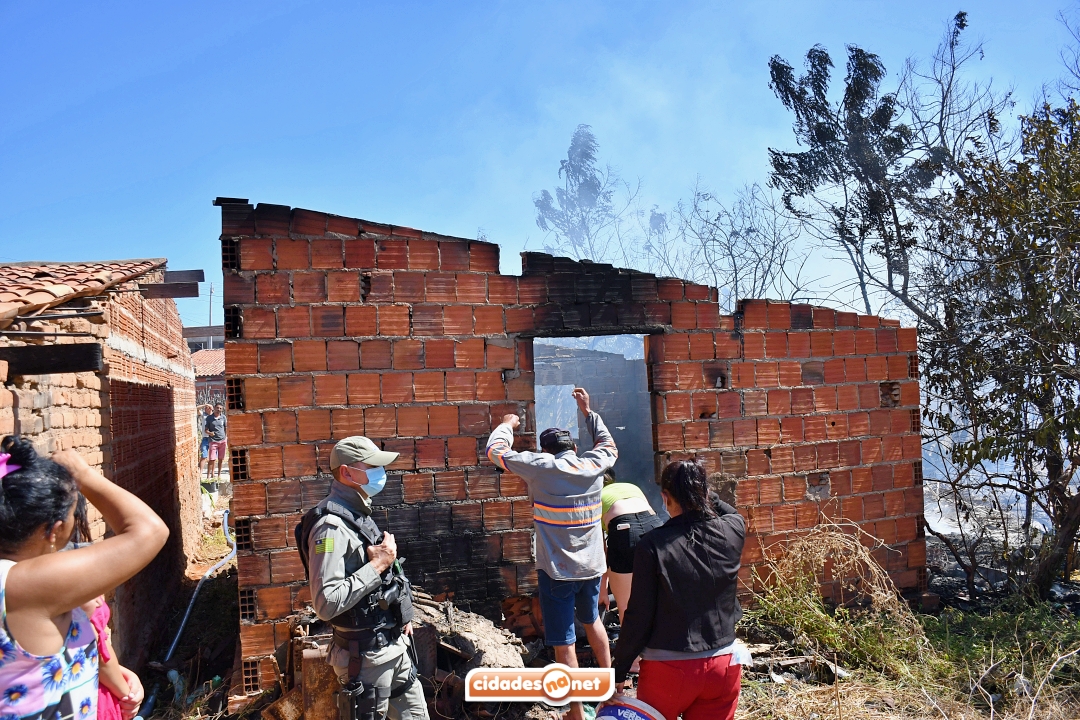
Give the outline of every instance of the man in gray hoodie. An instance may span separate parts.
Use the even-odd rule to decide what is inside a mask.
[[[591,411],[587,391],[576,387],[572,392],[594,442],[592,449],[579,455],[569,432],[558,428],[545,429],[540,435],[541,452],[514,452],[513,432],[521,423],[517,415],[506,415],[487,441],[487,457],[500,468],[522,477],[529,487],[533,503],[539,593],[544,621],[546,643],[554,647],[557,661],[571,667],[578,667],[575,644],[574,614],[581,621],[600,667],[612,666],[608,638],[598,611],[600,580],[606,568],[601,520],[602,514],[601,494],[604,472],[615,464],[618,454],[613,438],[598,414]],[[573,703],[568,717],[572,720],[582,717],[580,703]]]

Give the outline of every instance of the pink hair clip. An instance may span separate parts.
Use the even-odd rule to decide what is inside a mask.
[[[10,473],[21,469],[21,465],[11,464],[7,464],[11,457],[11,455],[7,453],[0,453],[0,479],[1,479]]]

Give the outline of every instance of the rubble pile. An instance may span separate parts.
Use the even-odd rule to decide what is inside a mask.
[[[539,704],[509,703],[465,703],[465,677],[470,670],[480,667],[515,668],[537,660],[543,645],[538,639],[525,643],[514,633],[477,614],[461,610],[448,600],[439,601],[421,590],[414,589],[414,607],[413,634],[419,678],[429,702],[429,713],[432,718],[459,718],[471,720],[497,717],[509,720],[548,720],[558,717],[551,709]],[[262,714],[273,720],[338,720],[333,695],[339,685],[327,659],[331,636],[328,625],[309,615],[299,617],[293,628],[293,637],[288,653],[277,659],[281,668],[281,697],[262,710]]]

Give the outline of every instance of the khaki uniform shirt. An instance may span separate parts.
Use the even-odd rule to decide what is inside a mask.
[[[316,522],[309,537],[309,579],[313,606],[319,618],[328,621],[356,605],[364,597],[380,587],[382,578],[368,560],[362,539],[345,521],[331,514],[325,514]],[[328,498],[345,506],[358,515],[371,515],[370,499],[363,494],[334,481]],[[406,644],[397,641],[382,649],[361,654],[365,663],[377,664],[389,661],[406,651]],[[336,668],[347,667],[349,658],[347,651],[332,643],[329,656],[330,664]]]

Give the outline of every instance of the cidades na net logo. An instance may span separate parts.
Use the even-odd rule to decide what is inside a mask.
[[[465,700],[471,702],[505,702],[509,701],[542,702],[557,706],[580,701],[595,702],[607,700],[615,693],[614,669],[573,668],[560,664],[551,664],[543,668],[475,668],[467,673]]]

